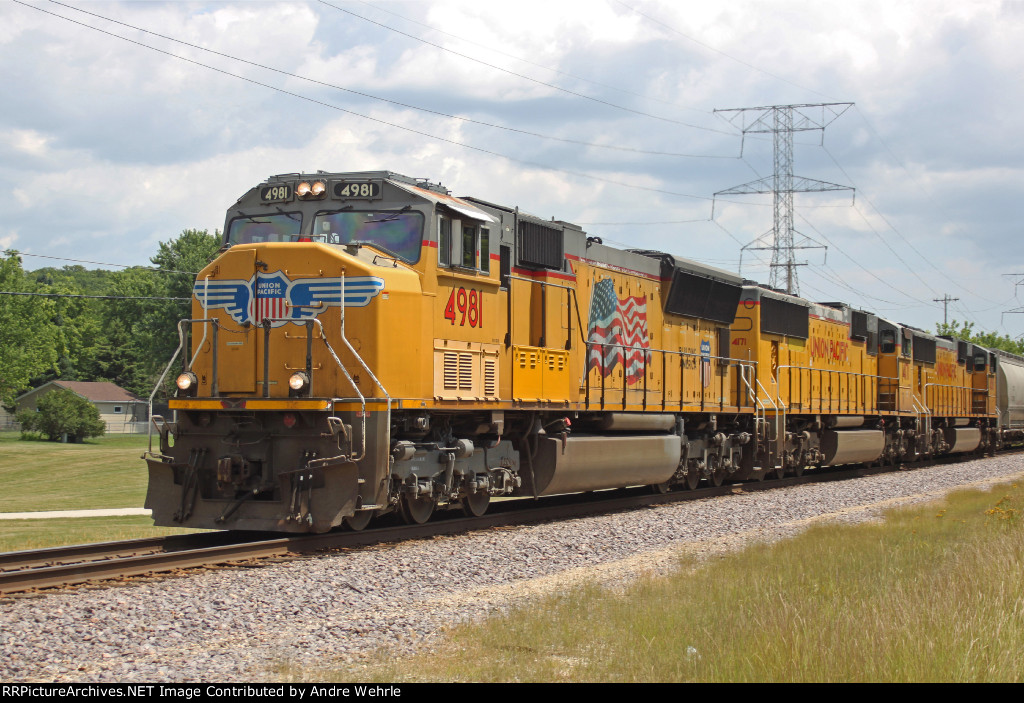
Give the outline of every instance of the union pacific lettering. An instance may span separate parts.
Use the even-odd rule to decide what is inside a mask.
[[[844,362],[848,359],[849,342],[844,341],[820,338],[813,338],[808,341],[812,359],[823,359]]]
[[[939,378],[952,379],[955,374],[955,364],[948,362],[937,362],[935,365],[935,373]]]

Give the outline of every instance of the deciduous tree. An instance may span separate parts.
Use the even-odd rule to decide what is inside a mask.
[[[55,306],[51,299],[15,294],[36,292],[36,286],[26,279],[19,257],[15,251],[0,258],[0,347],[0,402],[8,406],[12,405],[15,397],[27,387],[29,380],[49,369],[55,369],[58,356],[58,351],[54,342],[54,328],[52,322]]]
[[[18,414],[18,420],[22,426],[23,431],[39,432],[47,436],[50,441],[57,441],[66,436],[70,442],[78,442],[85,438],[104,435],[106,427],[97,408],[87,400],[67,389],[58,389],[46,393],[37,403],[38,412],[24,411]]]

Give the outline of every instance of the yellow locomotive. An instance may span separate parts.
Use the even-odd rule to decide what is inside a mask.
[[[161,448],[147,453],[150,481],[147,502],[157,524],[241,530],[326,531],[343,523],[360,530],[375,516],[397,511],[409,522],[424,522],[438,506],[482,515],[493,495],[537,496],[647,484],[659,490],[802,471],[807,466],[899,460],[992,447],[996,441],[995,355],[962,342],[935,338],[841,304],[815,304],[745,282],[738,276],[660,252],[612,249],[574,225],[473,198],[455,198],[442,186],[388,172],[276,175],[243,195],[227,213],[224,250],[195,280],[192,319],[183,320],[174,419],[154,417]]]

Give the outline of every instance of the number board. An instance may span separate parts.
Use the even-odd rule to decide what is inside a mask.
[[[334,199],[380,199],[382,196],[382,183],[378,181],[339,181],[332,183],[331,192]]]
[[[273,203],[290,201],[292,198],[292,187],[287,184],[279,184],[281,185],[265,186],[260,189],[260,198],[262,203]]]

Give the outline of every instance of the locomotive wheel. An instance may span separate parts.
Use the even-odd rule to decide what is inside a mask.
[[[718,466],[717,461],[713,463],[712,462],[709,480],[714,487],[720,487],[724,481],[727,472],[725,468]]]
[[[366,528],[374,516],[374,512],[370,510],[355,512],[354,515],[345,517],[342,522],[347,528],[353,531],[360,531]]]
[[[649,486],[653,493],[658,494],[664,494],[668,493],[671,489],[668,481],[662,483],[656,484],[652,484]]]
[[[467,517],[480,517],[485,513],[489,505],[490,499],[490,494],[485,491],[477,491],[463,497],[461,502],[463,511]]]
[[[399,510],[404,521],[408,524],[423,524],[429,520],[435,508],[435,501],[431,498],[410,498],[406,495],[402,495],[399,504]]]
[[[699,484],[700,476],[697,470],[691,467],[685,476],[683,486],[688,490],[695,490]]]
[[[805,467],[804,463],[801,462],[793,467],[793,475],[796,477],[800,477],[804,474]]]

